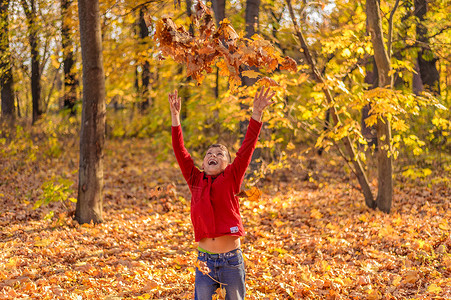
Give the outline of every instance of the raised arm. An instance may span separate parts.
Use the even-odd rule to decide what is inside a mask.
[[[237,190],[240,186],[247,168],[250,163],[254,149],[255,149],[257,141],[260,131],[262,125],[261,121],[263,112],[268,106],[275,102],[270,101],[275,94],[274,92],[269,93],[270,89],[265,90],[263,87],[261,91],[256,93],[254,100],[252,117],[249,123],[245,137],[241,146],[236,155],[236,157],[232,164],[232,171],[234,175]]]
[[[176,90],[175,89],[173,93],[169,93],[169,97],[168,95],[170,107],[171,112],[172,126],[179,126],[180,124],[180,117],[181,103],[181,99],[178,95],[178,91]]]
[[[180,120],[181,100],[176,89],[174,92],[168,95],[171,113],[172,123],[172,144],[175,156],[182,172],[182,173],[190,188],[190,189],[196,179],[200,174],[199,168],[195,167],[193,160],[184,145],[183,137]]]

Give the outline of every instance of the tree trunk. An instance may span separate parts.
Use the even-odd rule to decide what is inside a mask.
[[[64,101],[63,105],[65,109],[69,109],[71,117],[76,115],[75,106],[77,98],[76,88],[78,84],[74,68],[75,62],[74,50],[75,46],[72,38],[70,33],[72,29],[68,23],[68,19],[70,19],[70,13],[69,9],[72,4],[72,0],[61,0],[61,8],[62,26],[61,30],[62,46],[63,54],[64,76]]]
[[[225,19],[225,0],[213,0],[212,2],[212,6],[214,13],[217,27],[219,27],[220,22]],[[219,96],[219,68],[216,68],[216,76],[214,92],[216,100]]]
[[[214,13],[217,27],[219,27],[220,22],[225,19],[225,0],[213,0],[212,2],[212,6]],[[214,91],[215,99],[219,99],[219,90],[220,80],[219,69],[220,68],[216,67],[215,77],[215,82]],[[216,121],[213,126],[213,129],[215,133],[219,136],[221,131],[220,124]],[[214,119],[218,121],[219,115],[219,109],[215,109],[213,113],[214,115]]]
[[[362,134],[365,139],[368,143],[368,146],[373,146],[373,145],[377,147],[377,139],[376,126],[374,125],[368,127],[365,121],[370,115],[371,105],[367,104],[362,108],[361,113],[361,122]],[[374,60],[374,56],[366,66],[366,73],[365,77],[364,82],[369,85],[368,89],[375,89],[378,85],[378,73],[377,66]]]
[[[14,93],[13,90],[13,79],[11,61],[12,60],[9,43],[9,31],[8,12],[10,0],[0,0],[0,75],[1,107],[2,119],[5,119],[9,125],[14,125],[15,116]]]
[[[149,107],[151,103],[150,94],[150,63],[146,60],[142,65],[141,80],[141,85],[140,90],[141,100],[140,111],[143,112]],[[144,8],[141,8],[139,14],[139,35],[140,41],[149,36],[149,31],[144,18],[145,12]]]
[[[438,60],[437,56],[433,53],[429,45],[428,30],[426,26],[423,23],[425,19],[425,16],[428,10],[428,0],[414,0],[415,10],[415,15],[418,19],[416,30],[417,39],[420,43],[420,49],[418,52],[418,64],[420,72],[422,83],[425,89],[431,92],[437,96],[439,96],[441,92],[440,89],[440,82],[439,73],[436,66],[436,63]]]
[[[246,28],[245,38],[251,38],[254,34],[258,33],[259,19],[260,0],[247,0],[246,3],[245,20],[246,24],[245,28]],[[242,77],[242,81],[245,86],[252,86],[257,80],[257,78]]]
[[[246,38],[250,38],[256,33],[260,30],[258,30],[259,20],[259,16],[260,0],[247,0],[246,3],[245,21],[246,23]]]
[[[36,13],[36,5],[35,0],[31,0],[29,5],[26,0],[22,0],[21,2],[27,18],[28,32],[28,36],[31,52],[31,83],[32,105],[32,125],[41,117],[43,113],[42,109],[41,96],[41,75],[40,62],[39,47],[38,40],[39,42],[38,31],[36,21],[37,14]]]
[[[246,30],[245,35],[246,38],[251,38],[254,34],[258,33],[259,22],[260,0],[246,0],[245,21],[245,26]],[[262,153],[261,148],[256,148],[253,153],[251,160],[250,167],[251,172],[259,169],[262,163],[256,161],[261,157]],[[257,82],[258,78],[251,78],[244,76],[240,75],[243,86],[251,86]],[[248,119],[240,122],[240,132],[244,140],[244,137],[249,123]],[[248,106],[242,103],[240,105],[240,109],[244,110],[248,109]],[[249,67],[250,70],[258,71],[258,67]]]
[[[343,142],[347,155],[346,160],[351,163],[354,169],[353,170],[358,180],[364,196],[366,205],[371,208],[375,208],[376,206],[369,184],[368,178],[358,157],[356,154],[350,139],[347,135],[341,141]],[[291,0],[286,0],[295,30],[301,45],[306,60],[312,70],[314,77],[317,82],[326,86],[325,81],[320,72],[317,68],[309,49],[296,21],[293,9],[291,4]],[[330,112],[334,125],[340,124],[340,119],[334,106],[331,106]],[[327,87],[323,87],[323,92],[325,93],[326,99],[329,105],[334,102],[332,95]]]
[[[190,78],[192,77],[187,77],[183,80],[185,80],[184,84],[180,87],[179,88],[179,94],[182,99],[182,103],[185,103],[182,106],[180,115],[182,120],[186,119],[188,116],[188,108],[187,110],[189,100],[190,98],[190,93],[189,84],[192,79]],[[186,8],[186,14],[188,18],[191,18],[192,14],[192,0],[185,0]],[[192,23],[190,23],[189,27],[189,31],[192,36],[194,36],[194,27]],[[184,70],[183,66],[181,64],[178,69],[178,74],[183,74]]]
[[[214,13],[217,27],[219,24],[225,17],[225,0],[212,0],[212,6]]]
[[[383,212],[390,213],[393,194],[393,172],[391,152],[391,128],[389,120],[385,116],[378,119],[376,128],[378,141],[378,194],[376,200],[377,207]],[[391,70],[389,56],[384,44],[381,16],[379,4],[377,0],[367,0],[366,10],[368,23],[368,27],[371,37],[374,50],[374,57],[377,65],[378,73],[379,87],[392,88],[392,77],[388,74]]]
[[[92,222],[97,223],[102,222],[103,183],[103,162],[105,135],[105,116],[106,112],[105,101],[105,82],[102,51],[102,43],[100,22],[99,5],[98,0],[78,0],[79,10],[80,32],[82,52],[83,74],[83,101],[80,143],[80,158],[79,175],[78,198],[76,207],[75,218],[80,224]]]

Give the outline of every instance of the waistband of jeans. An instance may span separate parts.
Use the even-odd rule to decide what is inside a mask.
[[[204,252],[198,251],[198,257],[204,257],[212,259],[216,259],[229,258],[234,256],[243,251],[239,248],[238,248],[231,251],[224,253],[211,254]]]

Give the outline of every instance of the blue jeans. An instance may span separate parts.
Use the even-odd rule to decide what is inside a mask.
[[[242,300],[245,296],[245,274],[244,261],[241,249],[236,249],[226,253],[216,254],[210,254],[199,251],[198,258],[199,261],[206,262],[210,270],[209,274],[205,275],[196,268],[195,283],[195,300],[211,300],[217,288],[222,287],[226,289],[226,300]]]

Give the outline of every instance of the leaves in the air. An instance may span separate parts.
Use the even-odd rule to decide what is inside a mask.
[[[262,39],[259,35],[255,35],[250,39],[240,37],[235,31],[228,20],[224,19],[220,24],[219,28],[216,28],[210,9],[199,1],[195,7],[193,22],[199,33],[198,37],[193,35],[183,26],[177,26],[171,18],[163,18],[157,23],[155,37],[159,44],[159,49],[164,57],[171,57],[177,62],[185,65],[187,69],[187,75],[192,77],[200,84],[203,80],[206,73],[212,73],[214,64],[218,67],[221,75],[229,77],[229,81],[232,87],[239,85],[241,81],[240,75],[257,78],[259,73],[255,71],[245,71],[241,74],[242,68],[251,67],[261,69],[267,73],[272,73],[276,68],[297,72],[297,64],[291,57],[282,57],[269,41]]]

